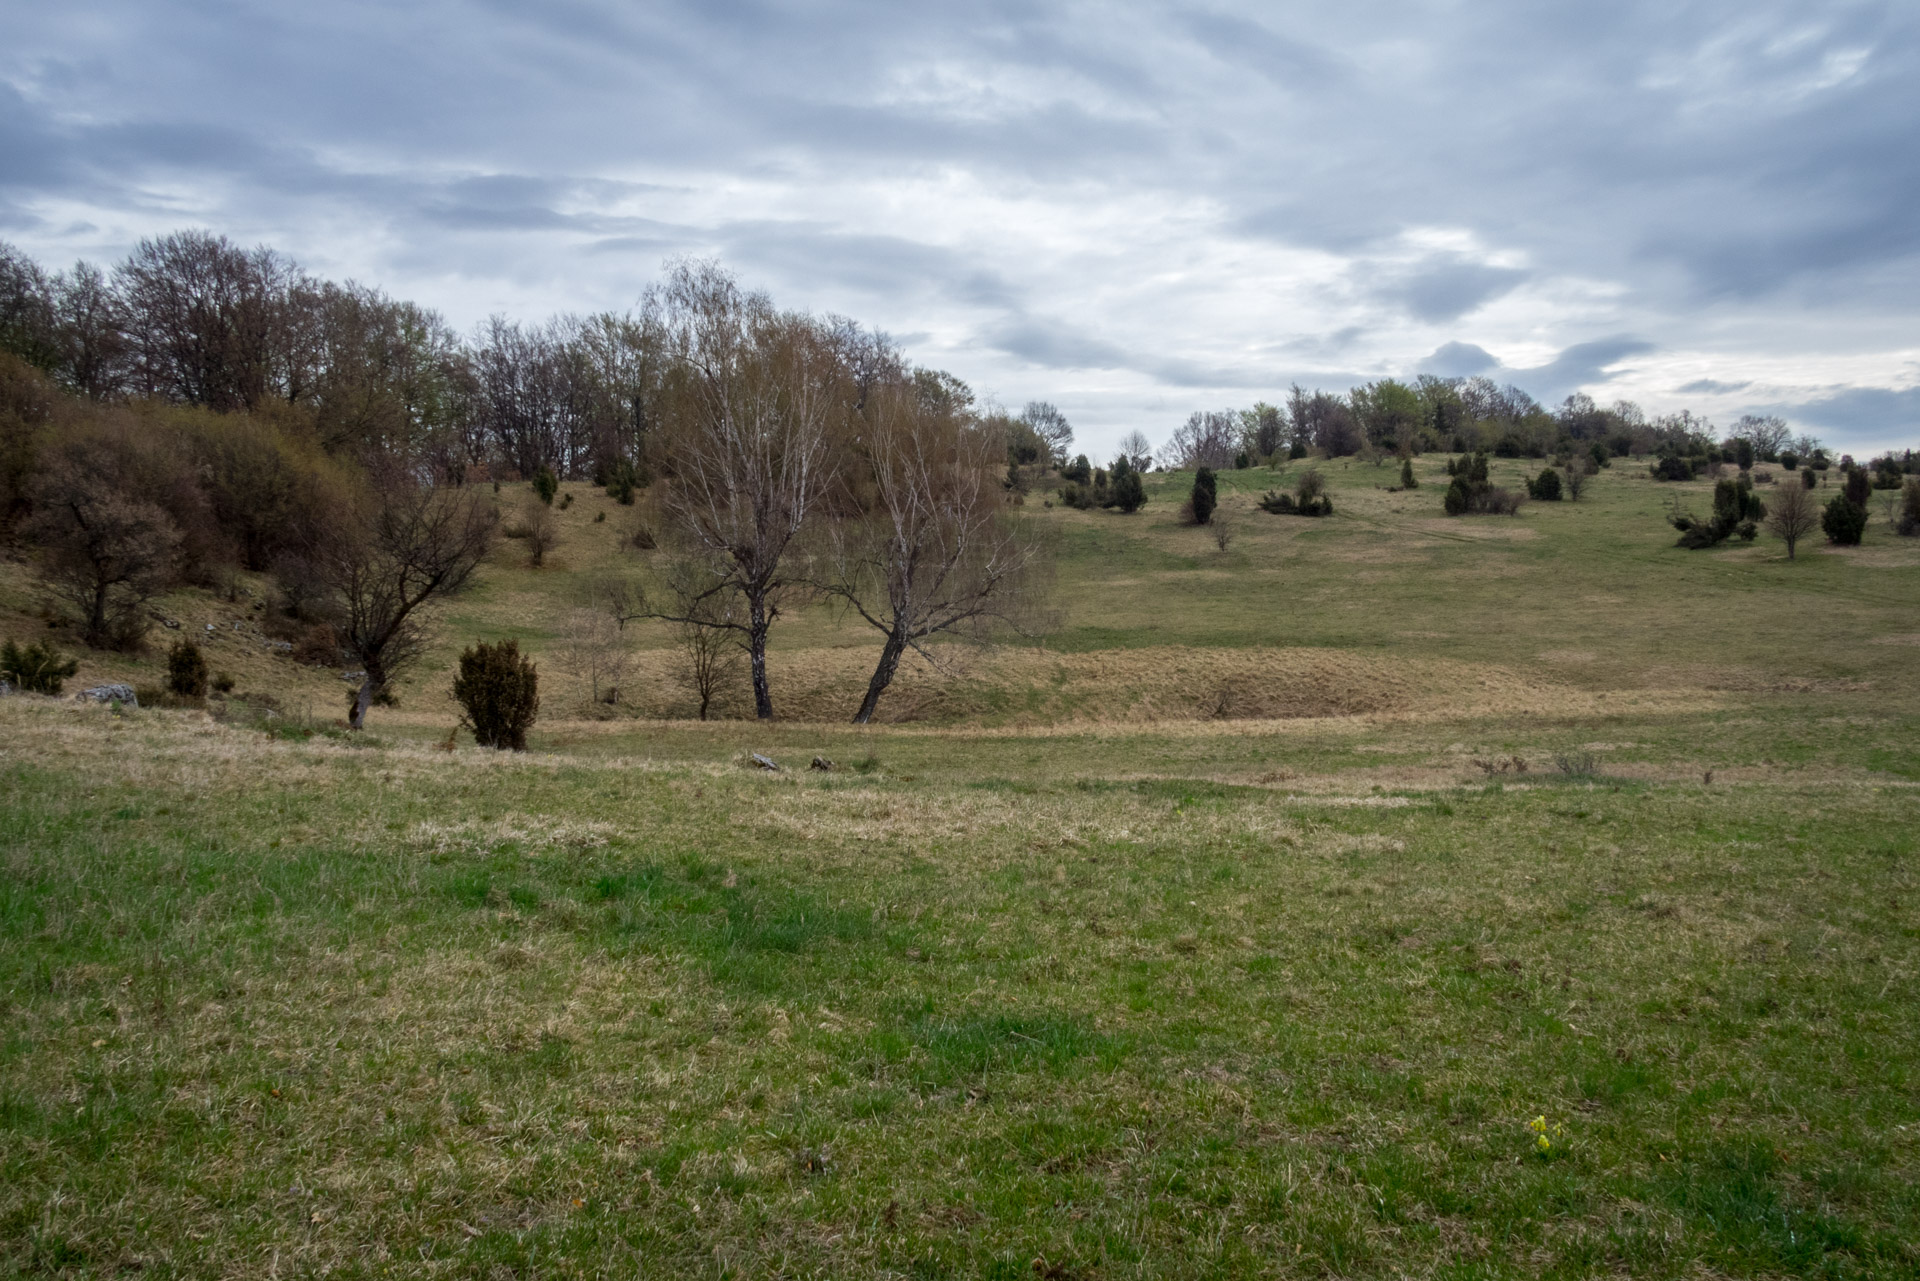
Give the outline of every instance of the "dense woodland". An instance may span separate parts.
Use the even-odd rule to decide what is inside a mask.
[[[951,374],[917,367],[886,337],[849,320],[784,312],[709,263],[677,263],[632,312],[562,315],[536,324],[496,316],[464,336],[431,310],[363,285],[316,280],[283,254],[188,230],[142,243],[120,264],[52,270],[0,244],[0,545],[37,566],[55,623],[95,648],[138,648],[155,620],[148,602],[178,582],[217,586],[236,569],[272,575],[286,627],[307,659],[359,669],[350,722],[357,728],[420,649],[425,606],[462,588],[497,536],[523,537],[538,564],[558,482],[592,482],[638,510],[634,539],[659,553],[634,581],[606,584],[601,604],[619,622],[648,617],[681,627],[692,652],[745,654],[759,717],[775,713],[764,660],[772,627],[800,599],[835,598],[877,631],[881,653],[856,719],[869,719],[903,657],[943,632],[1038,627],[1044,618],[1048,541],[1021,509],[1035,487],[1068,506],[1134,511],[1146,501],[1139,474],[1153,467],[1195,470],[1198,524],[1213,510],[1212,472],[1312,457],[1377,463],[1437,450],[1462,455],[1447,511],[1514,511],[1519,502],[1475,482],[1471,456],[1552,459],[1535,497],[1579,496],[1580,477],[1619,458],[1644,458],[1657,477],[1686,480],[1722,463],[1825,470],[1826,451],[1776,418],[1744,418],[1723,433],[1690,413],[1650,418],[1629,402],[1602,407],[1580,394],[1553,410],[1485,379],[1383,379],[1341,394],[1292,387],[1281,403],[1194,414],[1158,449],[1136,431],[1105,467],[1072,452],[1073,428],[1052,405],[1036,402],[1016,414],[983,404]],[[1849,487],[1913,488],[1911,452],[1846,470]],[[1764,515],[1756,501],[1720,497],[1709,524],[1721,539]],[[1322,515],[1332,508],[1306,479],[1300,495],[1270,495],[1269,511]]]

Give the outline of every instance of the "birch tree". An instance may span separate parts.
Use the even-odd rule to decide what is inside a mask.
[[[661,401],[661,454],[668,481],[663,504],[682,538],[721,570],[715,592],[737,592],[745,609],[717,625],[738,633],[747,653],[757,718],[771,720],[774,711],[766,669],[766,642],[784,593],[797,584],[782,571],[782,560],[828,489],[836,470],[836,439],[850,411],[851,389],[829,328],[807,317],[776,311],[764,294],[743,292],[731,276],[712,263],[682,263],[648,301],[671,363]],[[652,617],[713,627],[713,620],[687,617],[666,606]]]
[[[896,383],[869,394],[854,447],[861,465],[854,491],[865,502],[865,514],[835,525],[816,582],[884,636],[882,649],[854,722],[869,723],[908,648],[938,664],[923,644],[933,635],[1004,624],[1025,632],[1033,627],[1047,548],[1034,526],[1017,520],[1007,507],[998,474],[1005,444],[946,398],[926,394],[926,381]]]

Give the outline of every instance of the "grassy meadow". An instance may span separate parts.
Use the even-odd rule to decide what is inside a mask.
[[[81,1277],[1575,1277],[1892,1277],[1920,1275],[1920,545],[1874,523],[1860,549],[1759,542],[1685,553],[1661,518],[1674,491],[1705,510],[1707,485],[1662,486],[1620,461],[1578,503],[1530,504],[1519,517],[1442,518],[1439,459],[1426,458],[1419,490],[1391,494],[1392,468],[1328,465],[1336,515],[1315,521],[1253,510],[1273,472],[1222,475],[1228,545],[1175,519],[1187,477],[1158,475],[1139,515],[1030,508],[1059,533],[1058,625],[1041,644],[952,648],[946,671],[907,670],[871,728],[846,725],[877,646],[838,612],[803,608],[775,627],[776,724],[692,720],[668,635],[636,626],[623,710],[595,709],[562,661],[566,616],[596,575],[634,563],[621,538],[643,514],[578,485],[546,568],[503,542],[472,593],[448,605],[419,674],[357,739],[333,729],[347,686],[262,644],[262,582],[161,602],[238,687],[206,709],[119,709],[23,696],[0,704],[0,1270]],[[545,713],[524,756],[446,745],[448,668],[463,643],[513,634],[541,658]],[[25,569],[0,565],[0,636],[46,635]],[[77,680],[157,684],[158,657],[85,657]]]

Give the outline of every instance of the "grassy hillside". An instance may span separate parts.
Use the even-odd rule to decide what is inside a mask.
[[[565,609],[596,572],[620,565],[623,509],[580,487],[546,569],[505,542],[473,592],[446,610],[430,661],[367,736],[308,731],[344,707],[345,684],[264,649],[249,598],[182,592],[164,605],[241,684],[294,714],[263,722],[241,707],[130,711],[24,696],[0,702],[0,1271],[74,1276],[591,1277],[1913,1276],[1920,1271],[1920,931],[1914,919],[1920,846],[1920,545],[1871,528],[1863,548],[1672,550],[1661,487],[1620,463],[1581,504],[1531,504],[1520,518],[1443,519],[1436,461],[1415,492],[1388,494],[1389,469],[1330,468],[1337,515],[1316,521],[1253,512],[1266,472],[1222,476],[1231,544],[1175,521],[1183,477],[1159,477],[1140,515],[1038,510],[1061,533],[1060,626],[1043,646],[957,651],[952,674],[910,673],[885,726],[845,725],[875,646],[832,610],[807,609],[776,629],[778,724],[688,722],[665,633],[645,630],[631,709],[590,717],[558,665]],[[462,643],[506,634],[542,654],[549,711],[525,756],[439,746],[452,722],[445,671]],[[44,628],[16,566],[0,585],[0,634]],[[87,659],[80,678],[157,679],[155,661]]]
[[[1253,505],[1264,488],[1289,486],[1299,470],[1223,473],[1222,512],[1234,535],[1223,552],[1209,530],[1181,526],[1177,511],[1192,477],[1177,472],[1150,476],[1150,504],[1138,514],[1036,510],[1058,533],[1057,626],[1040,643],[983,650],[954,645],[945,676],[911,664],[882,709],[882,719],[994,724],[1450,711],[1592,711],[1601,696],[1652,706],[1720,706],[1752,692],[1873,690],[1875,704],[1908,697],[1907,670],[1920,643],[1920,540],[1897,538],[1879,521],[1861,548],[1828,548],[1815,539],[1790,563],[1771,537],[1700,553],[1677,550],[1663,516],[1673,495],[1708,510],[1711,484],[1658,484],[1624,460],[1595,479],[1585,502],[1531,503],[1520,517],[1443,517],[1441,459],[1421,460],[1422,488],[1389,494],[1398,472],[1354,462],[1325,465],[1337,512],[1325,521],[1266,515]],[[561,541],[542,569],[528,568],[525,543],[502,540],[473,590],[443,609],[432,654],[402,689],[402,714],[376,714],[389,731],[445,727],[455,716],[445,693],[454,654],[474,640],[514,636],[543,659],[549,722],[590,712],[584,684],[564,670],[567,620],[599,575],[636,572],[645,554],[621,547],[646,507],[623,508],[589,487],[573,486],[574,504],[557,514]],[[260,632],[271,586],[241,575],[235,601],[200,591],[178,593],[159,607],[210,646],[214,666],[236,675],[242,688],[331,719],[347,694],[337,675],[304,668],[263,648]],[[877,650],[875,634],[841,612],[818,604],[779,621],[773,645],[776,708],[788,719],[831,720],[851,715]],[[641,658],[624,694],[628,714],[668,718],[691,713],[668,628],[635,625],[630,637]],[[19,565],[0,567],[0,634],[40,634],[29,574]],[[158,683],[158,650],[172,635],[159,628],[147,663],[87,654],[80,679]],[[1496,460],[1494,481],[1518,486],[1528,464]],[[524,487],[509,487],[499,500],[507,518],[531,499]],[[728,715],[751,710],[743,683],[723,703]]]

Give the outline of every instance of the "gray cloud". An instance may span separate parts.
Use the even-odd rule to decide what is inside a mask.
[[[1562,350],[1553,360],[1537,366],[1509,366],[1478,345],[1455,341],[1444,344],[1417,364],[1415,371],[1449,377],[1487,376],[1517,385],[1550,406],[1573,392],[1615,380],[1620,374],[1614,367],[1633,356],[1649,353],[1657,348],[1650,342],[1625,335],[1575,344]]]
[[[1799,401],[1785,402],[1755,407],[1755,412],[1777,413],[1795,423],[1823,430],[1851,450],[1863,454],[1883,449],[1920,447],[1920,388],[1851,387]]]
[[[572,0],[534,7],[484,0],[232,8],[162,0],[15,6],[0,59],[0,234],[51,261],[121,255],[140,235],[203,224],[442,307],[462,325],[496,309],[537,312],[629,303],[664,257],[716,254],[780,298],[925,336],[923,356],[1007,397],[1084,404],[1113,436],[1195,404],[1407,368],[1510,378],[1545,399],[1605,383],[1657,400],[1633,358],[1684,351],[1700,373],[1681,394],[1729,395],[1745,374],[1717,373],[1697,334],[1738,332],[1727,368],[1780,365],[1779,385],[1824,386],[1831,373],[1790,368],[1817,336],[1846,332],[1885,349],[1884,371],[1806,402],[1839,432],[1876,430],[1876,394],[1897,398],[1920,316],[1920,9],[1867,2],[1807,8],[1774,0],[1545,8],[1516,0],[1273,11],[1250,2],[911,6],[837,0],[792,5]],[[1540,367],[1508,369],[1488,353],[1547,342],[1561,353]]]
[[[1416,366],[1416,372],[1433,374],[1443,377],[1471,377],[1501,368],[1501,362],[1485,349],[1473,344],[1451,341],[1442,345]]]
[[[1545,403],[1553,404],[1577,390],[1613,381],[1621,375],[1613,368],[1629,358],[1656,350],[1655,344],[1628,335],[1575,344],[1565,349],[1552,361],[1540,366],[1510,370],[1511,380],[1522,386]]]
[[[1524,270],[1487,265],[1458,255],[1439,255],[1403,269],[1385,273],[1372,288],[1376,296],[1404,308],[1413,317],[1433,324],[1455,320],[1521,285],[1529,274]]]

